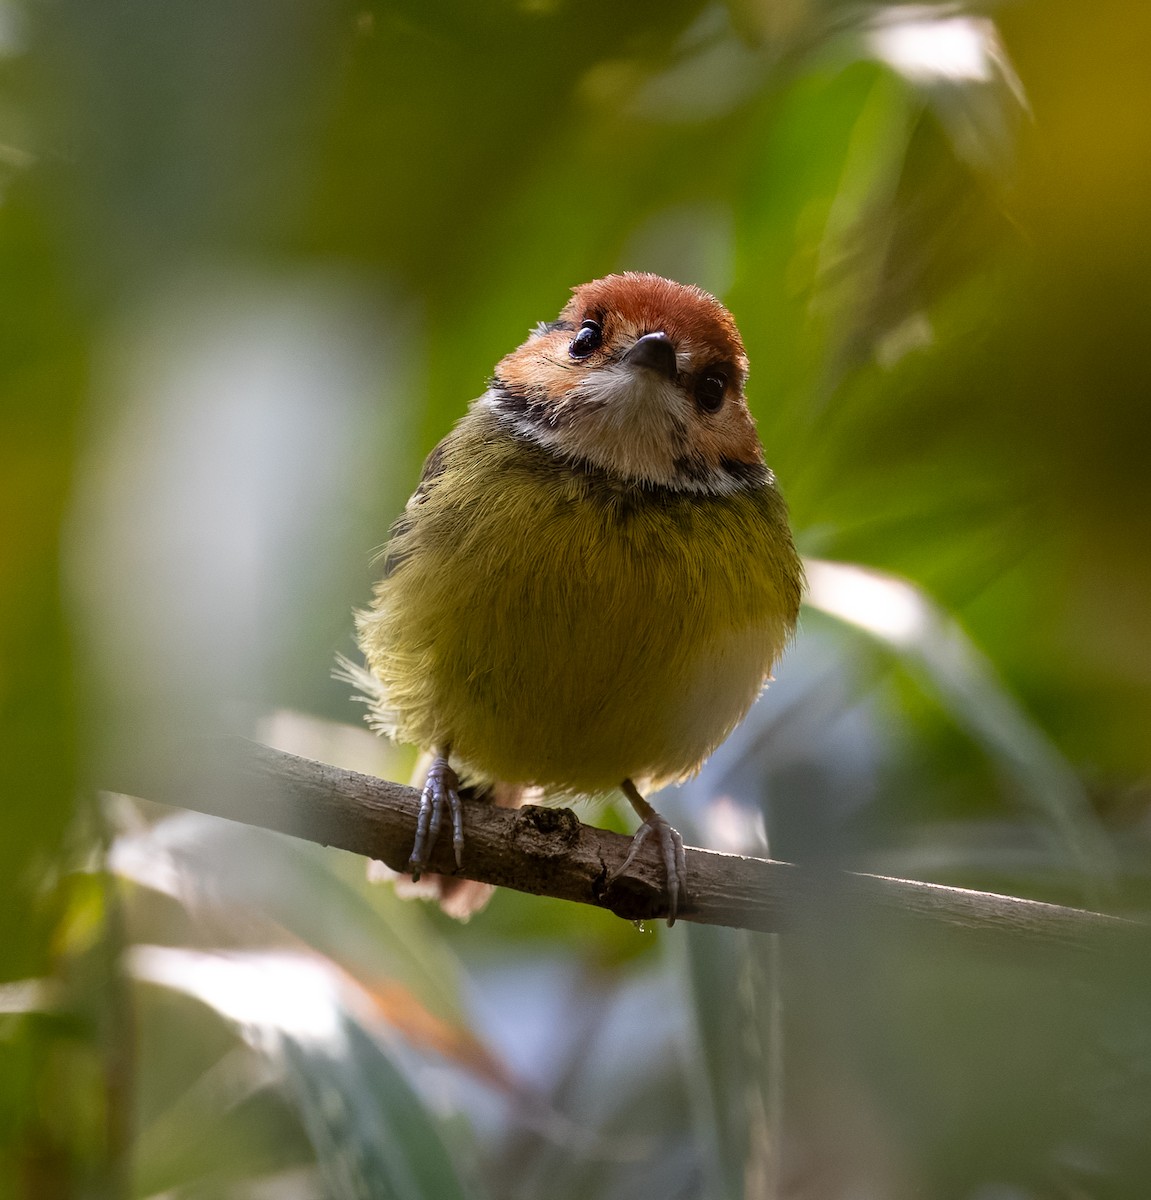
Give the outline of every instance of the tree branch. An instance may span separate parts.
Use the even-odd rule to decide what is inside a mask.
[[[1007,937],[1042,944],[1094,948],[1117,935],[1148,935],[1147,927],[1120,918],[1034,901],[888,877],[814,871],[779,862],[688,848],[688,903],[680,911],[681,920],[769,932],[778,931],[818,904],[865,901],[879,915],[918,919],[1000,943]],[[419,793],[412,788],[296,756],[239,738],[212,743],[213,786],[163,787],[151,799],[274,830],[384,861],[396,871],[404,871],[412,844]],[[474,801],[465,805],[466,847],[463,870],[456,872],[449,838],[441,838],[431,857],[431,869],[526,892],[598,906],[632,921],[664,917],[662,866],[655,846],[647,846],[627,875],[608,889],[605,882],[624,861],[630,838],[581,823],[569,809],[529,806],[513,811]]]

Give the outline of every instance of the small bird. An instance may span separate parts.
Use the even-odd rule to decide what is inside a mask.
[[[706,291],[650,274],[624,272],[579,286],[556,320],[536,326],[524,344],[499,362],[486,390],[426,460],[418,486],[391,533],[371,608],[356,615],[359,642],[371,673],[369,718],[379,730],[430,753],[409,869],[418,880],[444,821],[450,821],[457,866],[465,853],[460,791],[514,806],[530,787],[552,798],[579,798],[622,790],[642,821],[620,876],[650,835],[658,841],[666,874],[668,924],[689,904],[682,837],[644,798],[645,791],[689,778],[747,714],[795,629],[804,580],[783,501],[764,457],[744,395],[748,360],[728,309]],[[483,889],[453,908],[456,916],[487,899]]]

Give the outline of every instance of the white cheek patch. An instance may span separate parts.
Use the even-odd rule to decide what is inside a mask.
[[[624,477],[665,484],[676,481],[674,462],[686,453],[688,431],[682,391],[676,384],[651,370],[613,364],[595,371],[573,392],[568,403],[578,406],[578,416],[565,431],[566,449]]]
[[[538,415],[509,410],[496,392],[488,392],[481,401],[518,435],[561,456],[581,460],[629,480],[693,492],[724,494],[739,490],[742,482],[720,468],[684,471],[683,463],[689,457],[693,403],[678,384],[651,370],[615,363],[595,369],[554,409],[553,420],[541,420]]]
[[[647,426],[657,430],[677,426],[686,431],[685,397],[679,386],[656,371],[615,363],[597,369],[573,390],[567,403],[582,404],[616,426]]]

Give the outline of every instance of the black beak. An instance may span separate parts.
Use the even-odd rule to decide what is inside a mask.
[[[673,344],[664,332],[653,332],[640,337],[626,353],[622,360],[625,364],[644,367],[657,371],[669,379],[675,380],[678,374],[675,350]]]

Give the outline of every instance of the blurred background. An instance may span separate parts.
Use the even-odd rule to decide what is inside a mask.
[[[825,0],[664,0],[659,5],[560,0],[246,0],[0,0],[0,1196],[201,1198],[532,1197],[1077,1200],[1151,1194],[1151,971],[1135,955],[992,951],[881,924],[835,900],[834,872],[864,869],[1143,916],[1151,905],[1151,356],[1150,7],[1119,0],[893,5]],[[154,785],[211,786],[188,735],[237,731],[312,756],[404,780],[413,758],[372,738],[332,666],[373,580],[370,562],[432,448],[532,324],[554,317],[575,284],[620,268],[656,271],[715,291],[735,312],[750,353],[752,406],[810,567],[800,636],[752,716],[695,781],[659,802],[694,844],[796,860],[827,875],[827,901],[797,914],[785,939],[708,928],[637,929],[604,913],[503,892],[466,927],[367,882],[355,856],[147,802]]]

